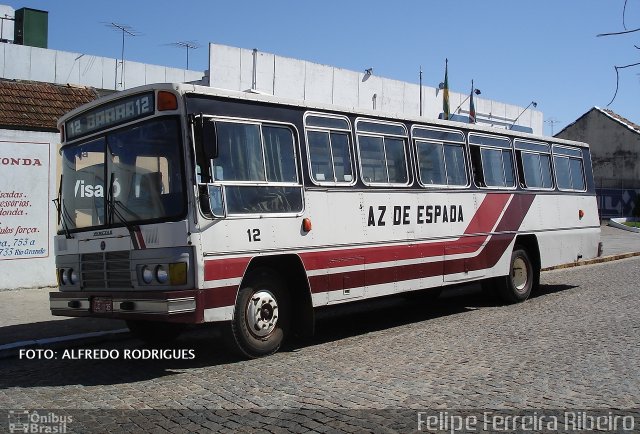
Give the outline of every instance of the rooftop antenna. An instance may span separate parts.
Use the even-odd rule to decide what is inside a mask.
[[[560,121],[554,118],[551,118],[546,120],[543,122],[550,124],[551,132],[551,136],[555,135],[554,134],[554,125],[558,123],[560,123]]]
[[[186,49],[186,68],[188,71],[189,67],[189,50],[191,49],[195,49],[200,48],[200,44],[196,41],[177,41],[179,42],[174,42],[167,45],[171,45],[175,47],[182,48]]]
[[[124,71],[125,67],[124,62],[125,36],[139,36],[139,33],[130,26],[117,23],[111,22],[106,24],[106,26],[111,28],[114,30],[122,32],[122,38],[121,59],[120,63],[121,65],[121,74],[119,86],[123,89],[125,84],[124,79]],[[116,71],[115,86],[118,87],[117,78],[117,72],[118,66],[116,62]]]

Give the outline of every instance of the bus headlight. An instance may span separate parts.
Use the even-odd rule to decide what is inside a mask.
[[[151,269],[145,265],[145,266],[142,267],[141,272],[142,279],[144,283],[149,284],[152,282],[153,278],[153,273]]]
[[[67,278],[66,270],[64,269],[59,269],[58,272],[58,276],[59,284],[61,285],[65,285],[68,283]]]
[[[74,285],[78,283],[78,276],[77,271],[73,270],[74,269],[69,269],[67,273],[68,275],[68,280],[71,285]]]
[[[169,275],[167,271],[164,267],[163,265],[158,265],[155,270],[155,276],[158,282],[162,284],[166,283],[168,281]]]

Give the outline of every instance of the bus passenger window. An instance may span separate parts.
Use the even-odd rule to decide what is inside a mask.
[[[305,126],[307,134],[307,142],[310,176],[312,180],[320,184],[350,184],[354,180],[351,142],[350,137],[350,128],[347,118],[322,114],[311,114],[305,117]]]
[[[519,182],[523,188],[532,189],[548,189],[553,188],[552,176],[551,174],[550,155],[551,149],[548,144],[540,142],[535,142],[517,139],[514,142],[516,150],[516,156],[519,172]]]
[[[363,120],[357,120],[356,125],[359,155],[362,173],[362,179],[365,184],[400,185],[407,185],[409,181],[406,146],[408,134],[405,125],[397,123]]]
[[[504,137],[469,134],[470,149],[472,160],[475,180],[477,185],[482,187],[505,188],[510,188],[515,187],[515,176],[513,164],[513,153],[510,140]]]

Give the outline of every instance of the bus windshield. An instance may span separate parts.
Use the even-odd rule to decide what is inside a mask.
[[[78,144],[67,145],[62,148],[62,176],[60,190],[60,230],[70,231],[91,228],[119,226],[180,218],[185,213],[186,205],[179,122],[178,118],[169,117],[155,119],[97,136]]]

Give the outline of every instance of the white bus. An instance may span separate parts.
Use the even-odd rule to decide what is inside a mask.
[[[328,105],[313,105],[274,97],[184,84],[157,84],[116,93],[75,110],[60,119],[62,172],[58,199],[59,230],[54,243],[59,291],[49,294],[52,314],[124,319],[134,334],[148,341],[162,341],[176,336],[186,323],[222,322],[233,342],[246,357],[257,357],[276,352],[287,335],[313,333],[315,308],[394,294],[438,290],[445,286],[477,280],[493,288],[508,302],[522,302],[537,288],[540,269],[599,255],[599,221],[588,145],[582,143],[457,122],[398,117],[367,110],[348,110]]]

